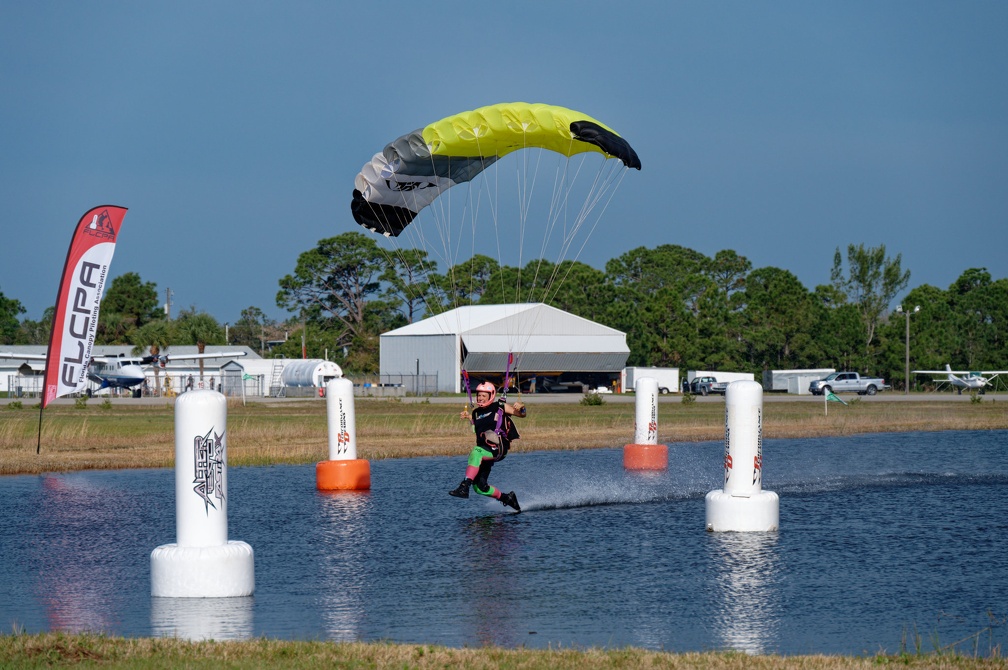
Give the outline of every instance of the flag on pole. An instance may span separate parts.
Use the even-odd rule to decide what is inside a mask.
[[[828,415],[828,402],[837,402],[847,407],[847,403],[831,391],[828,392],[824,393],[824,406],[825,414]]]
[[[837,402],[847,406],[846,402],[832,392],[828,392],[826,397],[826,401]]]
[[[41,405],[43,409],[56,398],[82,390],[86,385],[98,321],[99,309],[119,231],[127,209],[113,206],[100,206],[90,210],[81,217],[72,237],[59,287],[46,361],[43,396]]]

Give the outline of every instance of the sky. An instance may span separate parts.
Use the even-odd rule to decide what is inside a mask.
[[[355,176],[374,153],[398,136],[457,112],[503,101],[546,102],[582,111],[614,128],[636,148],[644,168],[626,175],[579,260],[596,267],[636,247],[676,244],[710,255],[731,248],[754,264],[789,269],[809,289],[829,282],[835,248],[882,245],[911,272],[909,289],[926,283],[945,289],[967,268],[985,267],[995,279],[1008,277],[1008,85],[1008,3],[991,1],[697,2],[408,2],[206,1],[146,2],[0,1],[0,201],[9,215],[0,255],[0,292],[22,303],[33,320],[53,303],[72,230],[85,211],[102,203],[128,207],[110,275],[132,272],[173,296],[173,314],[192,307],[231,324],[251,305],[280,320],[290,315],[275,304],[280,278],[294,271],[298,256],[323,239],[358,230],[348,210]]]

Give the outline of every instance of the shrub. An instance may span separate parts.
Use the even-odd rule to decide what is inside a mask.
[[[8,409],[15,410],[19,410],[23,408],[23,404],[20,400],[16,400],[11,402],[7,405]]]
[[[680,402],[685,405],[691,405],[695,403],[696,399],[694,395],[690,393],[684,393]]]
[[[605,402],[601,395],[593,392],[588,392],[581,400],[579,404],[589,406],[599,406],[604,404]]]

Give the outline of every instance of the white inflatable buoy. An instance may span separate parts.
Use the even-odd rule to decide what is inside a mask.
[[[159,546],[151,554],[151,596],[198,598],[248,596],[254,593],[254,558],[252,548],[243,541],[229,541],[227,521],[227,464],[226,397],[212,390],[194,390],[181,395],[175,402],[175,475],[176,543]]]
[[[343,377],[329,380],[326,387],[329,460],[316,463],[316,481],[318,490],[370,490],[370,466],[367,460],[357,458],[353,385],[351,381]]]
[[[779,528],[779,497],[775,492],[762,490],[762,424],[763,390],[759,383],[752,381],[736,381],[727,386],[726,395],[724,489],[710,491],[706,497],[706,529],[713,532],[730,531],[773,531]]]
[[[667,445],[657,443],[658,428],[657,413],[658,383],[656,379],[651,377],[642,377],[635,383],[635,428],[634,443],[625,445],[623,461],[626,470],[663,470],[667,468],[668,460],[668,449]]]

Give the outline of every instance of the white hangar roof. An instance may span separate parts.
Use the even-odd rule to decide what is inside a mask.
[[[541,303],[464,306],[383,334],[381,338],[436,336],[455,335],[461,340],[466,369],[472,372],[503,371],[507,353],[513,352],[516,358],[515,365],[525,371],[617,371],[622,369],[629,355],[625,333]]]

